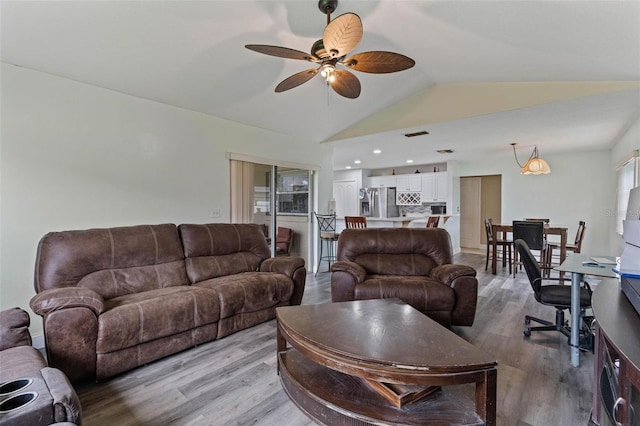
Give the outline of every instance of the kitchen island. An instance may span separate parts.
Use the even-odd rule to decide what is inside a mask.
[[[421,216],[408,216],[384,218],[378,217],[366,217],[367,223],[367,227],[378,228],[418,227],[426,227],[426,220],[427,216],[419,215]],[[443,215],[428,215],[431,216],[441,216],[439,227],[444,227],[450,218],[456,215],[441,214]],[[337,218],[337,225],[338,231],[346,228],[344,218]]]
[[[373,217],[367,217],[367,227],[374,228],[398,228],[403,227],[418,228],[426,227],[427,215],[421,215],[419,216],[408,216],[385,218]],[[460,252],[460,214],[442,214],[432,216],[440,216],[439,228],[443,228],[448,231],[450,235],[454,254]],[[337,232],[339,232],[346,228],[344,218],[337,218],[336,224]]]

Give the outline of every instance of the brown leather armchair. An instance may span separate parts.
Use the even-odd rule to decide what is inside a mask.
[[[343,229],[338,241],[337,262],[332,265],[331,294],[332,302],[385,298],[399,298],[445,326],[454,325],[471,326],[474,320],[477,300],[477,282],[475,269],[469,266],[454,264],[450,236],[446,230],[439,228],[367,228],[367,229]]]
[[[15,425],[31,425],[35,426],[57,424],[82,425],[82,415],[80,402],[74,389],[62,371],[48,367],[46,361],[38,350],[31,346],[32,340],[28,328],[30,324],[29,314],[21,308],[17,307],[0,311],[0,424]]]

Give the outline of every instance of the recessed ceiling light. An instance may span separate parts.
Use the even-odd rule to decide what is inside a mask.
[[[351,169],[353,167],[349,166],[344,167],[347,169]]]
[[[361,162],[361,160],[355,160],[354,163],[356,164],[360,164]]]
[[[380,154],[382,151],[380,149],[376,149],[372,152],[375,154]]]
[[[406,163],[413,163],[413,160],[409,159],[410,160],[406,160]]]

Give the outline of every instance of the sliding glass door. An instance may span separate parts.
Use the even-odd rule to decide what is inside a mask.
[[[231,223],[256,223],[264,226],[265,235],[271,243],[272,255],[276,255],[278,228],[285,233],[291,232],[293,236],[288,254],[305,258],[307,265],[312,257],[310,250],[311,232],[312,193],[314,172],[307,169],[236,160],[231,159],[230,165],[231,195]]]

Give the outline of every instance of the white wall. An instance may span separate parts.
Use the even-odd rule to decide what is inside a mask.
[[[615,184],[612,171],[609,166],[611,154],[609,150],[550,156],[541,151],[540,156],[547,161],[551,169],[551,175],[521,175],[513,156],[497,157],[494,161],[479,163],[456,163],[456,176],[475,176],[497,174],[502,174],[502,215],[501,222],[506,223],[527,217],[549,217],[552,224],[569,226],[568,237],[570,241],[574,240],[579,219],[586,221],[586,231],[582,252],[596,254],[613,254],[610,245],[610,210],[613,205]]]
[[[616,163],[620,161],[633,150],[640,150],[640,118],[621,136],[611,151],[611,159],[610,170],[614,172]],[[614,251],[618,254],[622,252],[624,242],[622,238],[615,230],[615,203],[615,196],[611,206],[612,210],[610,226],[611,246]],[[614,185],[615,183],[615,175],[614,177]]]
[[[2,63],[1,67],[0,194],[0,310],[18,305],[29,312],[28,302],[34,294],[33,275],[37,242],[48,231],[156,223],[203,223],[229,220],[229,179],[227,151],[320,166],[318,204],[326,207],[332,191],[332,150],[329,144],[321,145],[190,111]],[[31,330],[35,334],[41,333],[41,319],[33,316]],[[221,208],[222,216],[218,219],[209,218],[210,208]],[[290,149],[302,145],[305,149]]]

